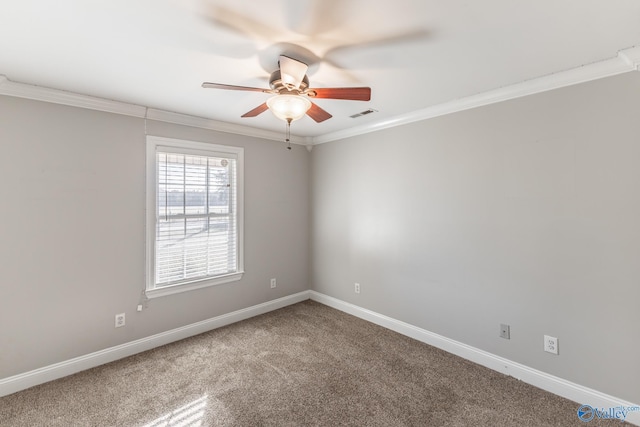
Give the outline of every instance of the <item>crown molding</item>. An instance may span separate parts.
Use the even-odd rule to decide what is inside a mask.
[[[640,47],[634,47],[619,51],[618,56],[625,61],[626,61],[629,66],[636,70],[640,70]]]
[[[311,141],[313,145],[334,141],[406,124],[505,101],[573,85],[616,75],[632,71],[638,70],[640,62],[640,46],[619,51],[617,57],[585,65],[572,69],[555,73],[471,96],[436,105],[390,118],[343,130],[314,137]]]
[[[101,111],[137,117],[144,117],[146,108],[142,106],[111,100],[94,97],[61,90],[26,84],[11,81],[4,76],[0,76],[0,95],[4,95],[29,99],[59,104],[76,107]]]
[[[640,70],[640,46],[619,51],[617,57],[589,64],[496,89],[381,120],[343,130],[312,137],[296,136],[292,134],[291,143],[306,146],[309,151],[315,145],[347,138],[479,107],[620,74]],[[148,119],[276,141],[283,141],[282,133],[177,113],[149,108],[142,106],[54,89],[9,81],[6,76],[0,75],[0,95],[12,96],[138,117],[147,117]]]
[[[143,106],[85,95],[56,89],[10,81],[6,76],[0,74],[0,95],[17,97],[106,112],[148,119],[224,132],[277,141],[283,141],[283,133],[259,129],[246,126],[223,122],[172,112],[148,108]],[[308,146],[312,143],[311,138],[291,135],[291,143]]]
[[[283,141],[283,133],[271,131],[209,119],[161,110],[153,109],[149,108],[147,112],[147,119],[182,125],[241,135],[277,141]],[[312,142],[308,139],[310,138],[291,135],[291,144],[308,145]]]

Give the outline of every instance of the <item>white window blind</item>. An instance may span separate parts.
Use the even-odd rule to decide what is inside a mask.
[[[238,153],[195,150],[185,147],[155,144],[154,157],[155,173],[153,190],[155,197],[151,268],[152,282],[147,284],[147,291],[198,283],[198,287],[205,286],[200,282],[221,279],[237,280],[236,274],[241,273],[241,266],[238,187]]]

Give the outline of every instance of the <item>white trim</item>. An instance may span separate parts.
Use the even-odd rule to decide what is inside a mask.
[[[381,326],[438,348],[499,372],[512,376],[542,389],[582,404],[589,404],[595,407],[603,408],[619,406],[640,406],[531,368],[473,347],[346,302],[314,291],[305,291],[243,309],[120,345],[116,346],[0,380],[0,397],[107,363],[202,333],[294,304],[310,299]],[[625,420],[640,427],[640,413],[630,412]]]
[[[314,145],[342,139],[432,118],[470,109],[539,93],[637,70],[640,59],[640,48],[631,48],[620,51],[617,57],[597,62],[572,69],[537,78],[444,103],[379,121],[339,131],[318,136],[311,140]]]
[[[412,338],[499,372],[513,377],[532,385],[562,397],[572,400],[580,404],[588,404],[594,407],[605,408],[620,406],[640,406],[580,385],[512,361],[440,335],[355,305],[314,291],[310,291],[310,299]],[[640,426],[640,412],[629,412],[625,421]]]
[[[47,102],[70,106],[107,112],[143,118],[145,115],[146,107],[112,100],[111,100],[55,89],[21,83],[13,82],[4,77],[0,81],[0,95],[5,95]]]
[[[229,123],[156,109],[147,108],[143,106],[50,88],[11,81],[4,75],[0,75],[0,95],[10,96],[76,107],[113,113],[148,119],[224,132],[270,140],[283,141],[282,133]],[[311,138],[292,135],[291,143],[302,145],[308,145],[312,143]]]
[[[146,241],[145,267],[146,275],[145,295],[150,299],[240,280],[244,273],[244,147],[217,144],[147,135],[146,140]],[[166,150],[183,154],[191,154],[232,158],[236,159],[236,175],[235,179],[236,207],[235,215],[237,226],[237,271],[221,276],[211,277],[165,287],[155,287],[155,240],[156,232],[157,162],[156,156],[157,150]]]
[[[167,111],[153,109],[149,109],[147,119],[154,120],[194,127],[241,135],[248,136],[277,141],[283,141],[283,136],[282,132],[276,132],[235,124],[224,122]],[[306,145],[310,143],[309,138],[291,135],[291,142],[295,144]]]
[[[477,94],[386,119],[347,129],[313,137],[292,136],[292,143],[307,146],[329,142],[457,112],[585,82],[633,71],[640,69],[640,47],[632,47],[618,51],[617,57],[593,63]],[[0,74],[0,95],[13,96],[139,117],[145,117],[145,112],[148,119],[265,139],[279,141],[283,139],[281,133],[172,112],[146,108],[141,106],[48,88],[13,82]]]
[[[640,47],[628,48],[630,49],[621,50],[618,54],[618,56],[627,62],[632,69],[638,70],[640,66]]]
[[[57,379],[107,363],[145,351],[224,326],[294,304],[309,299],[309,290],[277,299],[202,321],[120,345],[112,347],[24,373],[0,380],[0,397],[8,395],[33,386]]]
[[[145,290],[145,296],[150,299],[166,296],[189,291],[200,289],[207,287],[219,285],[241,280],[244,274],[244,270],[235,273],[198,280],[184,283],[161,287],[148,289]]]

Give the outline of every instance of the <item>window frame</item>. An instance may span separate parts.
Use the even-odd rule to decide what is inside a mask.
[[[145,257],[146,261],[145,294],[147,298],[154,298],[222,284],[240,280],[244,273],[243,227],[244,221],[244,149],[240,147],[228,146],[215,144],[147,135],[146,140],[146,249]],[[159,151],[190,155],[197,155],[211,157],[217,157],[236,158],[236,175],[235,179],[236,191],[236,228],[237,240],[236,244],[237,252],[237,272],[211,277],[203,277],[184,282],[157,287],[155,283],[156,275],[155,266],[156,250],[157,202],[157,158],[155,154]]]

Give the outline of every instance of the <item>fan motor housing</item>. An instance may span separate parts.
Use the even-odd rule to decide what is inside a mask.
[[[281,73],[280,70],[275,70],[271,75],[269,81],[270,88],[279,93],[284,93],[293,92],[294,90],[289,89],[282,81]],[[300,93],[304,92],[309,86],[309,80],[306,74],[296,92]]]

